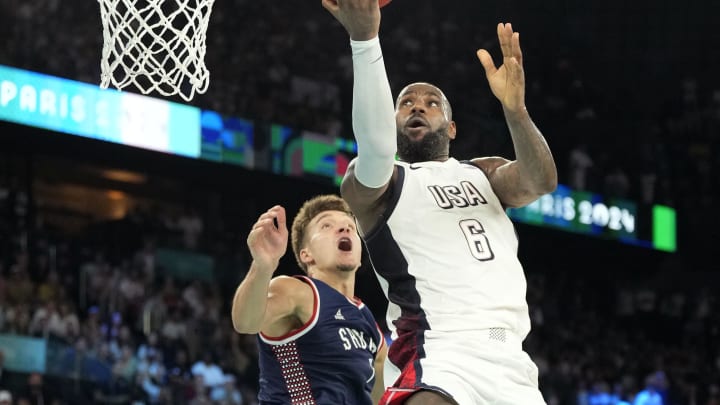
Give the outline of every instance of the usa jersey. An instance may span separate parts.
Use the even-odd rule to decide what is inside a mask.
[[[370,310],[361,301],[349,299],[322,281],[303,276],[295,276],[310,285],[314,293],[314,305],[313,314],[309,321],[300,328],[280,337],[271,337],[258,333],[260,375],[258,396],[261,405],[291,404],[296,405],[372,405],[371,394],[375,378],[374,360],[378,351],[384,343],[384,339]]]
[[[498,328],[509,330],[523,340],[531,328],[526,298],[526,281],[523,269],[517,257],[518,239],[513,225],[483,171],[469,162],[461,162],[451,158],[445,162],[397,163],[398,177],[391,191],[393,196],[380,223],[364,237],[370,259],[389,302],[387,320],[393,339],[412,337],[416,342],[417,332],[430,330],[439,333]],[[393,344],[388,357],[393,358]]]

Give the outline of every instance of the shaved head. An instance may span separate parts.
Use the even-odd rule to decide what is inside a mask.
[[[447,120],[450,121],[452,120],[452,109],[449,101],[442,90],[438,87],[430,83],[424,82],[416,82],[408,85],[403,88],[398,95],[395,106],[397,110],[398,104],[403,96],[410,92],[416,92],[420,91],[424,92],[428,92],[428,87],[433,90],[429,92],[434,92],[441,98],[443,106],[443,110]],[[426,88],[423,90],[422,88]]]

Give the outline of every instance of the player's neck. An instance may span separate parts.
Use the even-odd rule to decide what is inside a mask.
[[[355,272],[345,272],[337,270],[328,271],[324,271],[316,269],[310,273],[311,277],[324,282],[348,298],[353,299],[354,297],[355,276]]]

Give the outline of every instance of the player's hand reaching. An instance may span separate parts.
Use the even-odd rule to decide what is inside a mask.
[[[358,41],[368,40],[378,36],[381,16],[378,0],[322,0],[323,7],[329,11],[341,24],[346,30],[352,39]]]
[[[489,52],[484,49],[478,49],[477,55],[485,71],[492,92],[500,101],[507,112],[521,112],[525,107],[525,81],[519,37],[519,33],[514,32],[510,23],[498,23],[497,32],[504,62],[497,69]]]
[[[286,252],[288,243],[288,229],[286,225],[286,214],[285,210],[282,206],[276,205],[261,215],[257,220],[247,238],[247,243],[256,266],[261,269],[273,272],[278,267],[279,261]]]

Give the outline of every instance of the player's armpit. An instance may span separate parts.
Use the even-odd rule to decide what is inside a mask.
[[[340,187],[341,196],[347,201],[358,221],[360,229],[361,235],[369,233],[377,224],[378,220],[385,209],[385,201],[388,197],[388,191],[393,183],[396,181],[397,173],[397,168],[393,166],[393,172],[389,182],[378,188],[371,188],[366,186],[358,180],[355,174],[355,160],[353,160],[348,167]]]

